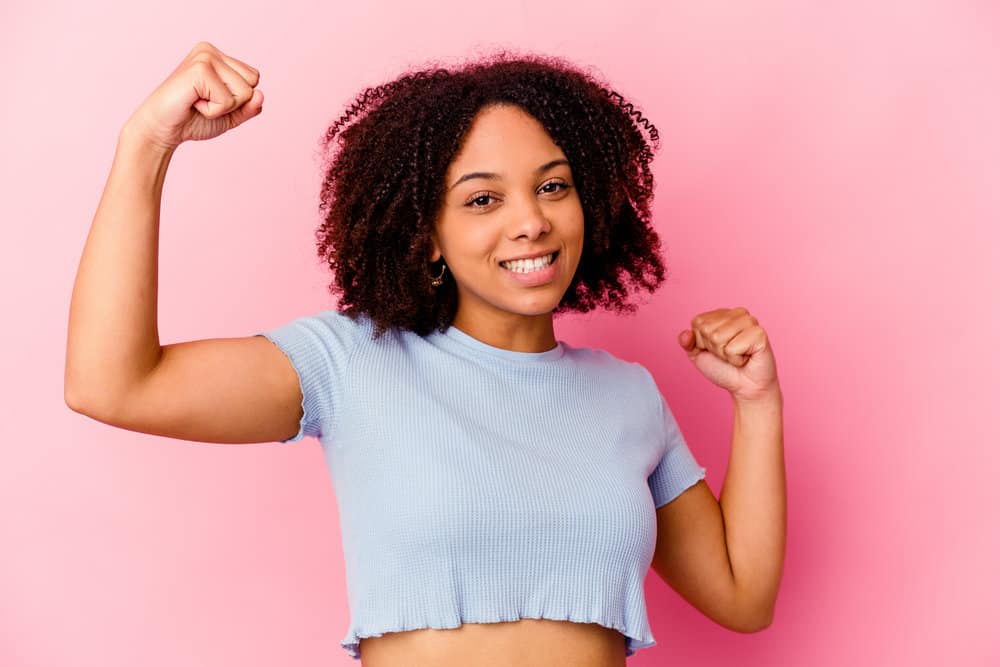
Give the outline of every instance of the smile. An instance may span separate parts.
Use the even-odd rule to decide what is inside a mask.
[[[559,251],[544,256],[531,259],[506,261],[500,263],[502,267],[516,273],[529,273],[539,271],[551,265]]]
[[[560,264],[560,253],[557,251],[546,256],[525,260],[519,260],[500,262],[503,273],[514,285],[527,287],[544,285],[553,281],[557,275]]]

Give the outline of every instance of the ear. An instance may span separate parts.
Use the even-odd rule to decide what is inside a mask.
[[[429,261],[432,263],[436,262],[440,259],[442,255],[437,239],[436,231],[431,231],[431,241],[432,251],[431,256]]]

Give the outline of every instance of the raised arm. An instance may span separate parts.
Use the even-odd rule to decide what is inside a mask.
[[[259,114],[264,96],[255,89],[260,77],[255,69],[224,54],[210,44],[201,41],[130,118],[120,132],[111,170],[84,248],[73,289],[69,318],[64,383],[65,401],[73,410],[122,428],[196,440],[219,442],[257,442],[280,439],[296,432],[301,410],[301,394],[297,376],[287,357],[266,339],[258,337],[203,340],[160,346],[157,325],[157,270],[160,203],[167,169],[175,149],[184,141],[211,139]]]

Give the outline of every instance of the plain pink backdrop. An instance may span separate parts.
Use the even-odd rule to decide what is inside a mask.
[[[0,664],[9,667],[356,665],[338,645],[349,623],[336,502],[318,442],[232,446],[181,441],[116,429],[72,412],[62,401],[66,327],[73,279],[124,120],[201,39],[260,69],[264,114],[216,140],[180,146],[167,177],[161,216],[159,302],[160,342],[248,335],[332,305],[314,249],[319,184],[317,139],[357,92],[435,58],[447,64],[502,46],[564,56],[606,78],[650,117],[661,134],[654,213],[672,277],[632,318],[607,314],[557,319],[557,336],[641,362],[653,371],[716,495],[724,482],[732,420],[729,396],[699,375],[675,341],[696,313],[721,307],[747,306],[770,334],[784,394],[789,520],[785,575],[774,624],[759,634],[726,631],[696,611],[651,571],[645,583],[656,646],[629,659],[629,665],[1000,665],[997,487],[1000,193],[1000,11],[987,2],[853,2],[433,3],[163,3],[158,8],[104,1],[7,3],[0,9],[2,242],[4,331],[2,408],[7,429],[0,468]]]

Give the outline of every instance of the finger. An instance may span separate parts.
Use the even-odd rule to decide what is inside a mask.
[[[766,346],[766,334],[761,327],[755,325],[742,329],[725,347],[728,362],[736,366],[744,366],[756,351]]]
[[[230,129],[241,124],[250,118],[256,116],[262,111],[263,99],[263,92],[259,89],[255,89],[254,95],[249,102],[231,112],[229,116],[231,124]]]
[[[687,351],[690,351],[693,345],[694,339],[694,335],[692,331],[686,329],[679,333],[678,340],[679,344]]]
[[[713,348],[713,352],[719,357],[736,366],[743,366],[746,362],[746,355],[756,337],[755,331],[759,328],[755,319],[748,314],[727,320],[709,335]]]
[[[236,107],[241,106],[250,100],[253,96],[253,86],[250,85],[239,72],[224,62],[214,61],[213,65],[217,73],[236,99]]]
[[[697,331],[704,348],[721,359],[726,359],[725,346],[739,331],[741,327],[740,321],[742,318],[731,311],[713,311],[713,314],[704,314],[696,318],[697,324]]]
[[[710,350],[711,346],[709,339],[700,326],[696,326],[692,329],[694,336],[694,347],[697,349]]]
[[[240,74],[241,77],[252,87],[259,85],[260,75],[258,70],[237,59],[221,53],[219,55],[227,65]]]
[[[695,348],[712,351],[712,343],[709,337],[710,332],[718,326],[722,311],[716,310],[698,314],[691,321],[691,329],[694,335]]]
[[[192,84],[199,98],[193,105],[196,110],[207,118],[212,119],[222,116],[235,108],[236,99],[233,93],[209,62],[204,61],[193,66],[194,76]]]

